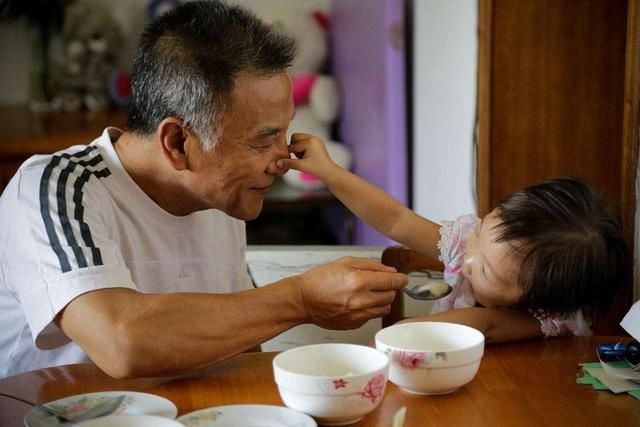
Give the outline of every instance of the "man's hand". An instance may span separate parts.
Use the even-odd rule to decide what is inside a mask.
[[[288,159],[281,159],[277,161],[277,167],[284,169],[292,169],[311,174],[325,181],[332,175],[332,171],[339,167],[330,157],[324,142],[319,138],[309,134],[297,133],[292,135],[289,147],[289,152],[294,154],[296,158]]]
[[[390,312],[390,305],[395,297],[395,291],[404,288],[408,282],[408,276],[397,272],[393,267],[386,266],[377,261],[360,258],[346,257],[329,264],[317,267],[297,277],[301,296],[308,322],[330,329],[353,329],[360,326],[370,319],[382,316]]]

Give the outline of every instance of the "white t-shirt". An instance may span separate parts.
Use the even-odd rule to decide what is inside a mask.
[[[163,210],[138,187],[122,166],[113,145],[122,131],[108,127],[100,137],[87,146],[76,146],[51,155],[34,156],[23,164],[0,198],[0,378],[43,367],[88,361],[86,354],[53,323],[53,319],[68,303],[81,294],[98,289],[118,287],[132,288],[144,293],[201,292],[227,293],[251,288],[244,256],[246,243],[245,223],[214,209],[177,217]]]

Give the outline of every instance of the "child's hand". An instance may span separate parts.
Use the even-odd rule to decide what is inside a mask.
[[[281,159],[277,161],[277,167],[284,169],[293,169],[313,175],[325,181],[327,177],[331,176],[331,170],[339,166],[335,164],[329,155],[323,140],[313,135],[301,133],[292,134],[289,152],[294,154],[296,158],[286,159]]]

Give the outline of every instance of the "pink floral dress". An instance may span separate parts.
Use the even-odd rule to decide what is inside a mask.
[[[453,290],[449,295],[436,301],[433,306],[431,313],[433,314],[456,309],[475,306],[476,302],[471,292],[468,280],[463,276],[463,259],[469,235],[473,232],[481,220],[474,215],[463,215],[452,221],[444,221],[440,229],[440,240],[437,246],[440,252],[439,259],[444,263],[444,281],[452,286]],[[565,335],[573,335],[580,336],[593,334],[580,309],[570,315],[563,317],[552,316],[534,315],[540,322],[542,332],[545,337]]]

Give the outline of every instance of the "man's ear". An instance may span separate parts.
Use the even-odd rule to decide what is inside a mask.
[[[185,145],[189,137],[193,137],[193,133],[189,131],[188,127],[180,119],[173,117],[167,117],[161,121],[158,127],[158,134],[162,152],[164,156],[172,165],[174,169],[180,171],[187,168],[187,157]]]

